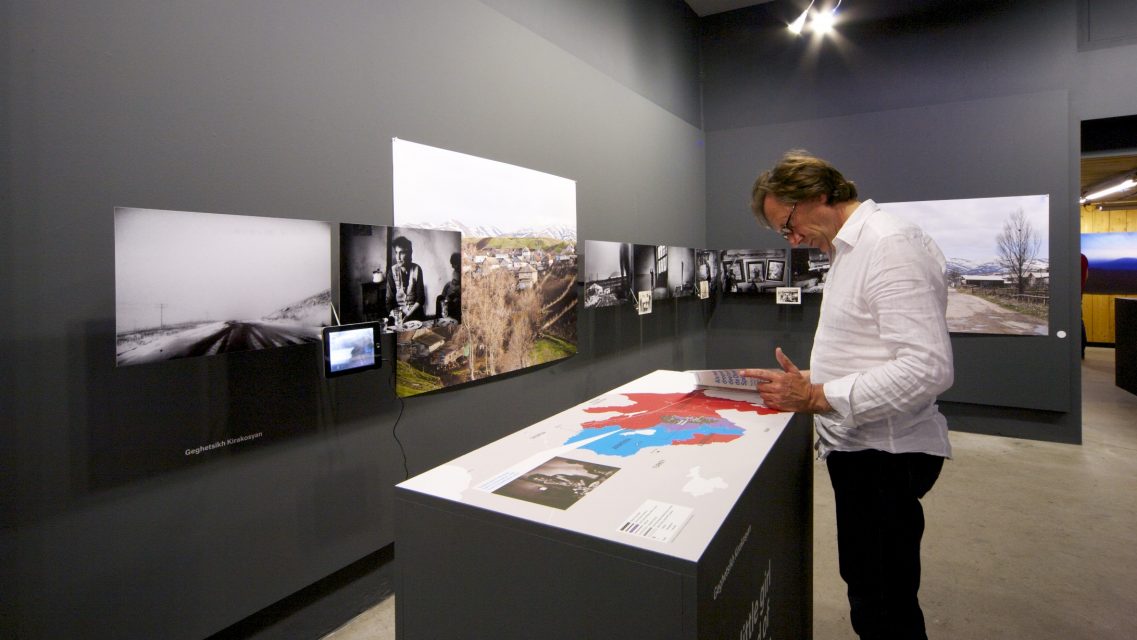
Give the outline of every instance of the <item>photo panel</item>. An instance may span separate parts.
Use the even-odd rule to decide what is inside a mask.
[[[813,248],[792,248],[790,252],[790,285],[800,289],[803,294],[823,292],[830,265],[828,254],[819,249]]]
[[[628,243],[588,240],[584,243],[584,308],[594,308],[616,306],[624,306],[635,303],[632,287],[633,272],[632,263],[633,244]]]
[[[637,293],[645,291],[651,292],[652,300],[664,300],[671,297],[670,290],[667,284],[669,264],[667,245],[642,245],[636,244],[633,251],[634,269],[634,289]]]
[[[698,282],[707,282],[707,297],[715,295],[721,289],[722,279],[722,272],[719,251],[711,249],[701,249],[696,251],[696,278]]]
[[[1047,335],[1050,291],[1049,252],[1049,195],[1029,195],[1023,196],[889,203],[880,203],[881,209],[920,227],[933,239],[945,256],[949,288],[947,317],[949,332],[1018,335]]]
[[[667,249],[667,285],[670,295],[675,298],[692,296],[697,293],[696,282],[697,266],[694,248],[670,246]]]
[[[386,297],[386,279],[389,266],[388,249],[390,238],[390,227],[382,226],[343,223],[339,225],[340,253],[339,278],[339,303],[338,310],[340,322],[346,324],[365,322],[383,322],[385,331],[393,331],[389,318]]]
[[[785,268],[787,248],[776,249],[736,249],[722,250],[720,263],[724,282],[723,289],[725,293],[735,295],[756,295],[766,293],[773,293],[776,288],[785,284]],[[775,262],[775,268],[780,271],[778,279],[770,279],[770,261]]]
[[[392,322],[396,330],[414,330],[428,324],[451,324],[461,321],[462,272],[461,265],[461,233],[454,231],[422,229],[411,227],[392,227],[389,233],[390,239],[389,260],[385,279],[386,302]]]
[[[572,180],[500,162],[396,139],[392,144],[395,224],[400,227],[461,231],[461,262],[462,284],[461,324],[435,334],[442,342],[432,340],[431,354],[463,354],[451,357],[444,375],[432,377],[400,355],[396,391],[403,397],[547,363],[574,355],[577,350],[576,318],[577,290],[576,219],[576,184]],[[422,351],[405,340],[399,337],[400,350]]]
[[[1094,233],[1081,235],[1081,253],[1086,256],[1088,263],[1088,271],[1083,292],[1090,294],[1129,295],[1137,294],[1137,232],[1115,233]]]
[[[319,341],[321,330],[331,319],[331,228],[328,222],[225,214],[116,207],[115,214],[116,363],[121,366],[240,351],[257,350]]]

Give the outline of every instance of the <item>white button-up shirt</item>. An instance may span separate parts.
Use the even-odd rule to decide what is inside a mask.
[[[917,227],[886,212],[870,199],[862,203],[840,229],[832,244],[831,265],[824,288],[819,324],[811,357],[811,382],[821,383],[833,411],[815,415],[818,455],[823,458],[830,452],[874,449],[891,452],[922,452],[950,458],[947,421],[937,408],[936,398],[953,384],[953,359],[946,319],[947,289],[944,255],[932,239]]]

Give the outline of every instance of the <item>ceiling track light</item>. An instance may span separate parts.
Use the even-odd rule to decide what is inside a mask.
[[[800,16],[788,25],[789,32],[799,36],[804,28],[809,12],[813,5],[815,0],[811,0],[809,6],[802,12]]]
[[[819,10],[813,13],[812,20],[809,21],[809,27],[811,31],[820,35],[824,35],[832,31],[836,18],[837,11],[841,4],[842,0],[838,0],[831,10]],[[787,29],[795,35],[799,35],[805,30],[806,24],[816,0],[811,0],[806,9],[792,22],[787,25]]]
[[[1080,198],[1080,204],[1092,203],[1101,200],[1110,196],[1127,192],[1137,188],[1137,174],[1125,174],[1119,182],[1117,177],[1093,187],[1091,192]]]

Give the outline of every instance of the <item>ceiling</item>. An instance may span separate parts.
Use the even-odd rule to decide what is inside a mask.
[[[1119,177],[1126,173],[1137,172],[1137,155],[1111,155],[1098,157],[1083,157],[1081,161],[1081,176],[1080,187],[1081,193],[1085,193],[1087,189],[1111,178]],[[716,14],[770,2],[774,0],[684,0],[699,17]],[[1114,198],[1116,204],[1132,202],[1137,204],[1137,194],[1121,194]]]
[[[695,12],[700,17],[765,3],[773,0],[684,0]]]
[[[1113,156],[1090,157],[1082,157],[1081,162],[1081,192],[1085,193],[1087,189],[1111,178],[1119,178],[1124,174],[1137,172],[1137,155],[1111,155]],[[1132,203],[1137,204],[1137,195],[1132,193],[1126,194],[1122,193],[1113,198],[1106,198],[1114,205],[1119,205],[1123,203]]]

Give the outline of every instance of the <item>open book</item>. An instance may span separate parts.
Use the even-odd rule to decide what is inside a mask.
[[[757,383],[761,380],[742,376],[739,369],[718,369],[714,370],[690,370],[686,372],[694,375],[697,385],[742,390],[755,391]]]

